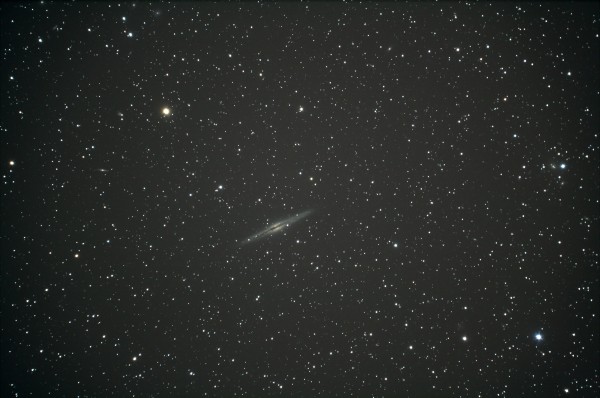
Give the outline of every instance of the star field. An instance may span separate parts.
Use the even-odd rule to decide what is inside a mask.
[[[597,3],[264,3],[209,3],[24,2],[0,4],[2,63],[0,70],[1,191],[0,226],[0,397],[21,397],[594,397],[600,395],[599,298],[599,8]]]

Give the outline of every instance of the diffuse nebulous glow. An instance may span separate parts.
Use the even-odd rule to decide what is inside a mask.
[[[271,224],[259,232],[252,235],[244,239],[240,243],[241,245],[257,241],[261,239],[275,234],[282,231],[290,226],[296,222],[301,220],[305,218],[311,214],[313,210],[307,210],[300,213],[298,213],[283,220]]]

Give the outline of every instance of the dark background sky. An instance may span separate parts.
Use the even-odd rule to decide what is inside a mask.
[[[1,396],[160,397],[401,397],[593,397],[600,392],[598,295],[599,291],[599,3],[367,3],[208,4],[204,3],[38,3],[1,4],[0,132],[1,142]],[[241,241],[282,220],[292,221],[286,227],[242,245]]]

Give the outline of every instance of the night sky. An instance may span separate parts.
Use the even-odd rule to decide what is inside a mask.
[[[3,3],[0,7],[1,269],[1,397],[593,397],[600,393],[599,319],[600,187],[599,3],[284,3],[36,3]]]

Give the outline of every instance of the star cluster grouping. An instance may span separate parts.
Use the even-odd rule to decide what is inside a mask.
[[[37,2],[0,4],[1,73],[0,360],[0,396],[155,397],[594,397],[600,392],[599,297],[599,8],[597,3],[359,3]]]

